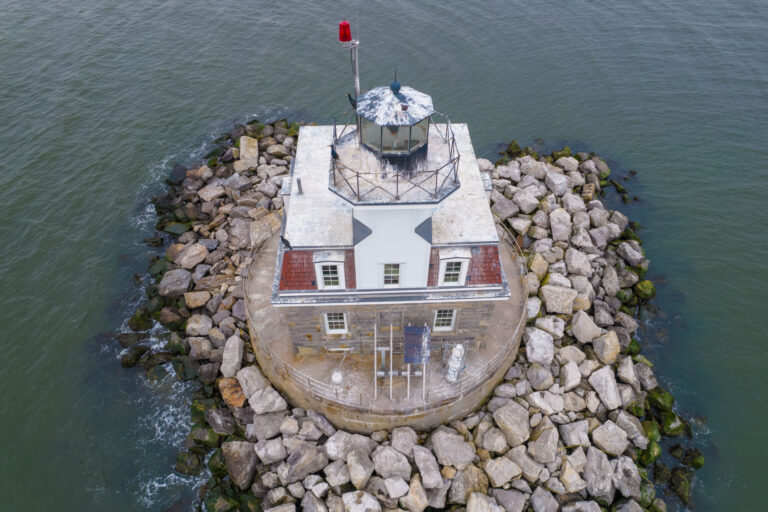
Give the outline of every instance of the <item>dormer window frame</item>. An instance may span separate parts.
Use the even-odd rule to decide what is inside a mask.
[[[469,265],[471,258],[471,251],[466,248],[449,248],[440,250],[438,287],[465,286]],[[447,276],[450,280],[445,280]]]
[[[318,251],[313,254],[313,260],[318,290],[341,290],[346,289],[345,268],[345,262],[346,256],[343,251]]]

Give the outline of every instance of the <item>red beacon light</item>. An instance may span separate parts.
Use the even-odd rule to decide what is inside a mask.
[[[339,41],[343,43],[346,42],[350,42],[352,39],[350,25],[348,21],[344,20],[339,23]]]

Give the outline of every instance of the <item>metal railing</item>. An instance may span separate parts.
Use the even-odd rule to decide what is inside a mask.
[[[412,201],[425,202],[423,196],[417,199],[416,195],[420,191],[432,201],[437,201],[459,188],[458,169],[460,157],[450,121],[444,114],[436,113],[430,116],[430,129],[437,133],[438,139],[448,146],[448,160],[436,169],[426,169],[409,172],[387,169],[388,163],[381,158],[379,169],[367,171],[350,167],[337,158],[333,158],[330,173],[330,188],[343,197],[361,202],[407,202]],[[349,117],[342,126],[338,124],[335,117],[333,128],[333,147],[335,152],[342,138],[350,135],[356,128],[352,123],[352,114],[348,112]],[[379,191],[384,199],[372,199]],[[360,144],[359,139],[355,137],[355,144]]]

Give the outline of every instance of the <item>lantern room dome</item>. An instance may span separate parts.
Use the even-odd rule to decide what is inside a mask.
[[[431,96],[407,86],[401,86],[396,81],[390,86],[377,87],[358,96],[356,112],[360,116],[380,126],[411,126],[423,120],[433,114],[434,110]]]

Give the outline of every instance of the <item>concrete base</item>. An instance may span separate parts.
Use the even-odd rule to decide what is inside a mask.
[[[278,236],[273,236],[261,249],[250,269],[245,283],[247,316],[254,353],[263,372],[293,405],[322,412],[335,426],[346,430],[363,433],[405,425],[422,431],[463,417],[478,407],[500,381],[516,357],[525,324],[525,290],[515,256],[505,244],[500,244],[501,259],[509,284],[511,295],[510,299],[493,302],[484,343],[475,346],[468,350],[465,369],[456,384],[445,380],[443,360],[436,354],[427,366],[426,394],[422,396],[422,377],[411,377],[410,393],[406,376],[380,377],[374,387],[373,371],[372,340],[366,340],[371,346],[359,354],[330,353],[314,355],[303,355],[297,352],[282,308],[272,306],[270,297],[277,257]],[[396,354],[392,366],[397,372],[405,369],[401,354]],[[343,377],[342,384],[333,384],[330,377],[334,370],[340,370]],[[380,333],[378,339],[380,346],[389,345],[389,333]]]

